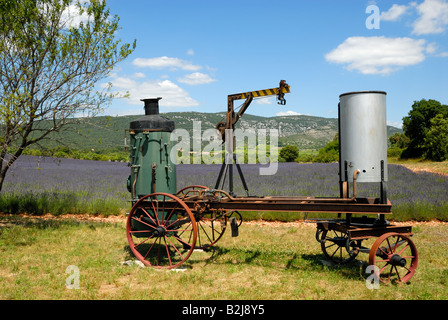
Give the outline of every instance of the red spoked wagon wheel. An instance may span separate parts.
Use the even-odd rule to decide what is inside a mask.
[[[188,206],[180,199],[173,195],[165,193],[154,193],[143,197],[133,206],[128,216],[126,228],[128,241],[131,250],[137,258],[147,266],[170,269],[179,266],[187,260],[193,251],[197,238],[197,228],[194,216]]]
[[[418,263],[418,255],[416,247],[412,240],[407,236],[396,233],[385,233],[376,240],[371,248],[369,255],[369,264],[376,267],[375,270],[375,274],[382,283],[396,282],[397,283],[407,283],[414,276]]]
[[[223,235],[226,229],[228,218],[225,211],[207,210],[198,210],[193,212],[197,226],[198,234],[195,249],[205,249],[214,245]],[[201,192],[209,190],[207,187],[199,185],[194,185],[182,189],[177,192],[178,197],[184,200],[194,197],[199,196]]]

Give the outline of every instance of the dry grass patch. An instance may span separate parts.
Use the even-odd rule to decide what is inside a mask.
[[[381,286],[380,290],[367,290],[365,270],[369,256],[360,253],[358,260],[344,266],[336,266],[326,263],[319,244],[314,239],[315,228],[313,224],[297,223],[266,223],[260,221],[245,223],[240,227],[240,237],[232,238],[229,232],[209,251],[195,251],[185,264],[186,271],[180,272],[142,268],[136,265],[124,265],[120,262],[135,259],[129,251],[123,222],[109,223],[98,221],[80,221],[72,219],[34,219],[10,216],[0,218],[0,299],[58,299],[181,300],[255,300],[356,299],[448,299],[448,249],[447,245],[448,224],[422,223],[414,225],[414,240],[419,251],[419,266],[416,274],[409,285],[399,285]],[[71,265],[76,265],[80,270],[79,289],[67,289],[66,282],[68,275],[65,270]]]

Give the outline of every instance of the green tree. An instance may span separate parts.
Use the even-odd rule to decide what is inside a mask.
[[[335,162],[339,161],[339,142],[338,135],[337,133],[333,140],[326,145],[326,146],[319,150],[319,151],[318,155],[314,158],[314,162],[326,163]]]
[[[446,118],[448,117],[448,105],[442,105],[439,101],[423,99],[419,101],[415,101],[410,112],[409,111],[408,116],[403,118],[403,127],[404,133],[410,140],[409,144],[405,151],[403,152],[402,157],[406,158],[419,157],[423,156],[426,150],[425,147],[425,138],[431,127],[431,120],[439,114]]]
[[[279,155],[282,158],[287,162],[293,162],[299,155],[299,151],[297,146],[291,145],[287,145],[280,150]]]
[[[424,146],[426,150],[424,155],[426,159],[436,161],[444,161],[448,156],[448,120],[443,118],[442,114],[439,114],[430,121],[431,127],[428,132],[424,140]]]
[[[389,141],[391,149],[392,148],[397,148],[401,149],[405,148],[409,145],[410,141],[410,140],[405,134],[396,132],[396,133],[389,137]]]
[[[0,159],[0,191],[8,169],[27,147],[50,137],[52,133],[59,132],[78,120],[80,115],[89,116],[96,114],[115,97],[111,92],[111,86],[97,86],[98,81],[106,78],[116,64],[130,55],[135,48],[136,42],[123,44],[116,39],[119,17],[111,16],[104,0],[77,1],[67,0],[0,0],[0,7]],[[9,150],[15,150],[11,155],[7,157]]]
[[[387,155],[390,157],[400,157],[404,150],[408,147],[410,140],[405,134],[401,133],[396,133],[389,137],[389,148],[387,151]]]

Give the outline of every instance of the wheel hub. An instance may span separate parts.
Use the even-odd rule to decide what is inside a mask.
[[[390,259],[390,261],[391,265],[396,266],[405,267],[407,262],[405,258],[403,258],[397,254],[394,254]]]
[[[166,229],[164,227],[160,226],[159,226],[153,231],[153,235],[156,237],[161,237],[165,235],[166,233]]]
[[[334,243],[340,247],[345,247],[347,239],[346,237],[335,237],[333,238],[327,239]]]

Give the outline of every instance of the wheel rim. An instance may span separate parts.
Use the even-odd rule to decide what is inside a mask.
[[[201,249],[205,249],[210,247],[217,243],[221,238],[225,232],[227,225],[228,218],[225,212],[221,212],[207,212],[200,214],[195,214],[198,233],[197,241],[195,248]]]
[[[321,234],[316,236],[316,237],[321,244],[321,248],[324,254],[328,259],[337,264],[344,264],[354,260],[360,251],[356,249],[348,251],[347,248],[347,243],[349,240],[348,236],[346,233],[334,230],[323,230]]]
[[[418,255],[416,247],[412,240],[407,236],[396,233],[388,233],[379,237],[372,246],[369,255],[369,264],[376,267],[375,269],[375,274],[382,283],[407,283],[414,276],[418,263]]]
[[[323,234],[324,229],[317,228],[316,231],[315,235],[315,239],[320,243],[321,243],[324,241],[325,237],[322,236]]]
[[[226,215],[225,211],[211,211],[197,212],[193,211],[194,213],[198,234],[195,249],[205,249],[214,245],[223,235],[226,229],[228,218]],[[201,185],[192,185],[179,190],[176,195],[183,200],[186,200],[190,198],[199,196],[202,191],[210,190],[209,188]]]
[[[141,262],[150,267],[171,269],[179,266],[187,260],[193,251],[197,238],[197,228],[194,217],[191,211],[182,200],[173,195],[165,193],[155,193],[142,197],[132,208],[128,217],[126,226],[127,236],[131,251]]]

